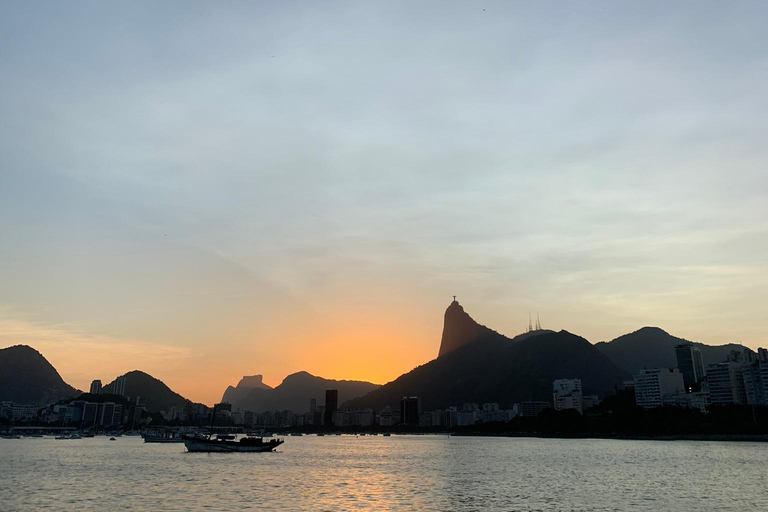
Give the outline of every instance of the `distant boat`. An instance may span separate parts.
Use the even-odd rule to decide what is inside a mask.
[[[108,440],[111,441],[116,441],[116,438],[114,437],[112,437]]]
[[[66,440],[81,439],[81,437],[79,434],[75,433],[67,434],[65,433],[55,437],[56,440]]]
[[[179,443],[184,442],[180,435],[175,432],[169,431],[163,432],[148,432],[141,435],[145,443]]]
[[[222,439],[216,438],[209,436],[200,436],[182,435],[183,441],[188,452],[271,452],[285,441],[278,439],[271,439],[267,441],[260,437],[243,437],[238,440]]]
[[[21,436],[16,434],[5,434],[1,436],[0,437],[3,439],[21,439]]]
[[[325,434],[321,432],[320,432],[316,434],[318,437],[323,436],[325,436]]]
[[[303,434],[302,433],[294,432],[295,433],[290,433],[290,436],[303,436]]]
[[[392,435],[389,433],[383,433],[382,435],[386,437],[388,437]]]

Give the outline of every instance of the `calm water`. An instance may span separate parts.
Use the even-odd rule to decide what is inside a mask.
[[[190,454],[180,445],[144,444],[140,438],[121,438],[111,443],[105,437],[62,441],[51,438],[0,440],[0,510],[166,510],[442,510],[650,510],[768,510],[768,444],[745,443],[570,440],[428,436],[356,437],[352,436],[288,437],[277,453],[255,454]]]

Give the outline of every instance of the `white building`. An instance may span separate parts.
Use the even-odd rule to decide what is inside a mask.
[[[635,398],[636,404],[644,408],[653,408],[662,406],[673,401],[673,397],[680,393],[684,393],[685,391],[683,376],[677,368],[672,369],[664,368],[659,369],[641,370],[634,378]]]
[[[583,411],[583,405],[582,384],[580,379],[558,379],[553,382],[553,392],[554,406],[555,410],[575,409],[581,414]]]

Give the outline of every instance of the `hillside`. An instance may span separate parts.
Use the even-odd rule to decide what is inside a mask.
[[[339,403],[361,396],[378,387],[378,385],[362,381],[336,380],[326,379],[312,375],[306,372],[299,372],[286,377],[281,384],[272,389],[256,388],[252,389],[243,397],[230,402],[235,410],[248,410],[256,412],[263,412],[269,410],[292,410],[296,412],[305,412],[309,411],[310,400],[315,398],[319,407],[325,404],[325,390],[330,389],[337,389],[339,393]],[[230,393],[230,397],[235,396]]]
[[[634,332],[619,337],[609,342],[596,343],[595,347],[607,356],[616,364],[627,372],[633,374],[644,368],[672,368],[677,366],[674,346],[683,343],[694,343],[701,351],[703,360],[705,365],[720,362],[726,359],[731,350],[742,350],[743,346],[736,344],[730,344],[715,346],[689,341],[673,336],[658,327],[645,327]]]
[[[37,350],[25,345],[18,345],[0,350],[0,400],[9,401],[22,404],[46,405],[82,393],[65,382],[54,367]]]
[[[430,410],[471,402],[495,402],[505,407],[517,402],[532,400],[551,401],[553,380],[563,378],[581,378],[585,394],[605,395],[613,392],[616,386],[630,377],[599,352],[586,340],[565,331],[529,336],[515,343],[510,340],[500,343],[494,338],[478,340],[417,368],[367,395],[344,404],[351,407],[371,407],[378,411],[387,405],[397,410],[401,396],[412,395],[421,397],[423,409]]]
[[[172,390],[161,381],[139,370],[135,370],[125,374],[126,381],[125,386],[125,396],[130,398],[134,404],[137,396],[146,401],[146,407],[149,412],[169,411],[172,406],[183,406],[191,402],[190,401]],[[102,393],[114,393],[114,380],[102,388]]]

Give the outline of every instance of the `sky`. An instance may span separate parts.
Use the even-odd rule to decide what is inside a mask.
[[[212,404],[244,375],[262,374],[271,386],[301,369],[328,378],[387,382],[437,356],[444,312],[454,296],[477,321],[510,336],[524,331],[530,313],[539,313],[543,327],[577,333],[595,344],[652,324],[680,337],[712,344],[739,342],[753,348],[768,345],[768,9],[764,2],[185,2],[5,2],[0,17],[0,347],[27,343],[40,351],[70,384],[83,389],[96,377],[105,383],[132,369],[145,370],[188,398]]]

